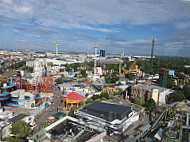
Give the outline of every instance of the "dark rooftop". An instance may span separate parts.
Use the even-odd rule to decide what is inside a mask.
[[[16,122],[23,119],[25,117],[30,115],[24,114],[19,114],[13,117],[14,118],[9,119],[9,122],[15,123]]]
[[[102,102],[96,102],[94,103],[93,103],[82,108],[80,111],[84,112],[88,114],[93,115],[100,118],[104,119],[108,121],[112,121],[116,119],[122,120],[124,118],[129,116],[127,115],[131,112],[131,108],[130,106],[126,106],[117,104],[113,104]]]

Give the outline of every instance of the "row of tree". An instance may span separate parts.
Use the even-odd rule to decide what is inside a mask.
[[[175,89],[175,91],[171,94],[170,95],[167,99],[168,103],[174,102],[178,102],[182,101],[186,99],[186,100],[190,100],[190,84],[188,84],[184,86],[182,90],[181,88],[177,86]]]
[[[155,101],[151,98],[151,99],[145,102],[143,98],[141,97],[137,97],[135,100],[135,104],[137,104],[145,107],[147,111],[151,112],[155,110],[156,109],[156,105]]]

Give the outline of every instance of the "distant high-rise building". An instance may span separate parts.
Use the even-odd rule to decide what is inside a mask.
[[[105,50],[100,50],[100,55],[101,57],[105,57]]]

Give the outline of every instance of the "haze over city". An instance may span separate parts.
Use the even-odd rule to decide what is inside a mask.
[[[131,1],[127,0],[112,0],[108,1],[104,0],[99,1],[95,0],[91,1],[81,0],[80,1],[74,0],[67,1],[57,0],[39,0],[41,1],[33,0],[28,1],[12,0],[0,0],[0,49],[18,49],[22,50],[26,49],[30,50],[47,51],[55,51],[55,44],[58,44],[59,51],[74,52],[94,52],[94,42],[97,41],[99,49],[106,50],[107,53],[118,54],[125,52],[125,54],[134,55],[150,55],[151,50],[152,38],[155,37],[155,55],[162,56],[176,56],[189,57],[190,45],[190,2],[187,0],[168,0],[160,1],[148,0],[144,1],[140,0],[135,0]]]

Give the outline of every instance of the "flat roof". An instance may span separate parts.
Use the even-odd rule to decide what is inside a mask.
[[[168,88],[160,87],[161,86],[149,85],[151,86],[145,85],[136,85],[138,86],[133,86],[137,88],[138,87],[142,89],[150,89],[148,90],[158,89],[159,94],[160,93],[166,90],[168,90]]]
[[[62,112],[58,112],[52,115],[53,116],[57,119],[59,119],[61,117],[65,116],[66,114]]]
[[[127,115],[131,112],[131,108],[132,107],[128,106],[117,104],[108,103],[104,102],[96,102],[86,106],[79,110],[80,111],[84,112],[88,114],[93,115],[100,118],[104,119],[108,121],[112,121],[116,119],[122,120],[124,118],[129,116]]]
[[[92,141],[94,137],[99,139],[95,139],[98,140],[102,138],[100,137],[104,137],[106,135],[106,131],[104,129],[94,126],[85,123],[85,122],[69,116],[64,116],[66,117],[62,118],[49,126],[45,128],[46,132],[52,134],[51,141],[83,141],[81,142],[90,140]],[[45,142],[45,140],[43,141]]]
[[[26,114],[19,114],[13,117],[14,118],[9,119],[9,122],[15,123],[16,122],[20,120],[21,120],[27,116],[30,116]]]

